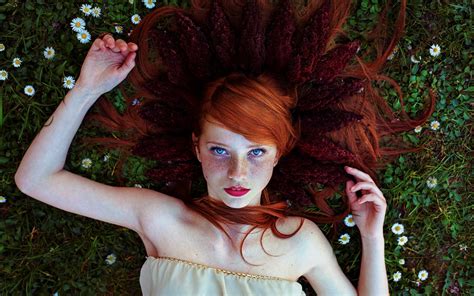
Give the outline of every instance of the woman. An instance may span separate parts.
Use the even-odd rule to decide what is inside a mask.
[[[141,271],[140,284],[145,295],[216,294],[257,294],[294,295],[304,293],[297,279],[304,276],[317,293],[323,295],[369,294],[380,295],[389,293],[384,260],[383,224],[386,207],[385,198],[372,177],[378,157],[396,153],[378,148],[378,140],[382,135],[410,128],[426,120],[430,112],[424,114],[421,119],[404,122],[392,121],[390,127],[374,107],[384,100],[363,100],[371,92],[361,93],[361,86],[371,89],[369,83],[337,77],[356,77],[376,72],[394,46],[393,42],[380,58],[364,69],[345,67],[357,49],[356,42],[330,50],[329,41],[334,39],[348,13],[348,3],[326,1],[320,5],[315,2],[300,19],[323,32],[310,52],[307,42],[311,32],[300,35],[300,50],[294,55],[284,55],[284,50],[269,51],[292,39],[290,34],[281,39],[292,23],[274,22],[266,43],[254,36],[263,36],[259,21],[269,15],[271,4],[264,2],[262,8],[253,1],[238,5],[214,1],[210,3],[193,2],[193,13],[186,15],[184,10],[166,7],[155,10],[133,31],[129,42],[106,35],[94,41],[84,61],[79,79],[30,146],[14,178],[21,191],[39,200],[67,211],[129,228],[137,232],[144,242],[148,257]],[[140,108],[130,106],[125,116],[121,117],[102,101],[107,116],[91,116],[115,130],[135,129],[126,141],[107,141],[137,155],[173,163],[152,171],[148,176],[157,181],[180,181],[185,187],[176,186],[174,195],[141,188],[114,187],[101,184],[63,170],[68,148],[86,113],[99,97],[121,83],[132,70],[129,80],[137,90],[137,97],[148,99]],[[358,287],[354,288],[338,265],[329,243],[313,220],[325,222],[337,220],[346,215],[349,210],[352,214],[361,234],[363,252]],[[343,180],[348,209],[336,216],[325,200]],[[196,164],[202,173],[208,191],[196,199],[190,199],[188,181],[196,177]],[[152,36],[164,67],[154,67],[145,59],[152,54],[147,39],[141,36]],[[273,19],[291,21],[292,11],[290,1],[282,1]],[[310,201],[316,203],[326,215],[318,218],[301,208]],[[308,179],[328,186],[330,190],[321,192],[300,183]],[[237,28],[236,23],[241,23],[240,45],[233,44],[229,28]],[[169,29],[157,24],[160,16],[177,15]],[[204,41],[204,31],[214,37],[214,51],[209,51]],[[311,80],[318,93],[316,99],[301,85]],[[178,51],[171,32],[178,33],[182,52]],[[337,116],[328,125],[319,120],[328,114]],[[209,10],[210,26],[198,29],[196,23],[203,24]],[[341,110],[327,108],[328,102],[316,101],[323,97]],[[337,88],[347,90],[339,93],[339,101],[332,98]],[[367,168],[368,173],[351,166]]]

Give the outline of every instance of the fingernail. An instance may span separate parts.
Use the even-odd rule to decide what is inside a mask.
[[[355,187],[352,187],[351,190],[353,193],[355,191]]]

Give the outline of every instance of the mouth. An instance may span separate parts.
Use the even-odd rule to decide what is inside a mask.
[[[229,194],[233,196],[242,196],[246,194],[246,193],[250,191],[250,189],[248,189],[241,187],[232,187],[228,188],[223,189]]]

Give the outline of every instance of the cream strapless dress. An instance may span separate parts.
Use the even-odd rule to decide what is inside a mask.
[[[148,256],[140,272],[140,284],[143,295],[147,296],[166,295],[190,295],[194,296],[203,295],[267,295],[276,296],[291,295],[300,296],[305,294],[300,283],[281,278],[233,272],[175,258],[165,257],[158,257]]]

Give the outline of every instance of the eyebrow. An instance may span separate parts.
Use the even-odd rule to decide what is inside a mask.
[[[209,144],[215,144],[223,146],[228,147],[228,146],[222,143],[210,141],[206,143]],[[259,144],[255,144],[257,145],[251,145],[246,148],[248,148],[261,147],[266,145]]]

